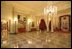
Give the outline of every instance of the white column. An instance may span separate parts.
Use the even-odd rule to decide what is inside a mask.
[[[46,15],[45,14],[44,19],[47,29],[46,31],[48,32],[49,31],[48,24],[48,16]]]
[[[13,20],[11,20],[10,25],[10,33],[14,33],[14,24]]]
[[[49,20],[47,15],[47,32],[49,32]]]
[[[30,26],[27,22],[27,31],[30,31]]]
[[[55,31],[53,29],[53,24],[54,26],[53,22],[53,18],[52,17],[51,24],[51,32]]]

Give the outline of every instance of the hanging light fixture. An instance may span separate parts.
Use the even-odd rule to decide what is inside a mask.
[[[45,7],[44,10],[44,15],[47,16],[47,25],[48,23],[48,22],[52,21],[50,22],[53,23],[53,19],[54,17],[57,13],[57,8],[53,3],[53,1],[50,1],[50,3],[49,1],[47,5],[49,5]],[[51,24],[51,29],[52,27],[51,31],[53,32],[53,24]],[[47,26],[47,30],[48,32],[48,27],[50,26]]]
[[[44,14],[47,15],[48,14],[52,16],[52,14],[57,14],[57,7],[52,5],[50,6],[46,6],[48,7],[44,8]]]
[[[47,6],[47,7],[44,8],[44,15],[47,15],[48,14],[52,16],[52,14],[57,14],[57,8],[53,3],[53,1],[50,1]]]

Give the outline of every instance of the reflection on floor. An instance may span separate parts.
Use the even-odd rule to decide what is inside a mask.
[[[10,34],[9,39],[9,43],[10,45],[9,44],[10,48],[71,48],[71,33],[67,33],[57,32],[27,32],[25,33],[11,34]]]

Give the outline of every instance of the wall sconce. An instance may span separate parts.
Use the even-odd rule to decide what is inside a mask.
[[[27,23],[28,22],[29,25],[32,21],[31,19],[28,19]]]
[[[6,20],[1,20],[2,23],[6,23]]]
[[[15,16],[14,21],[17,21],[17,18]]]

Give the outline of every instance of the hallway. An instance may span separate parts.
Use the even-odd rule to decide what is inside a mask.
[[[1,48],[71,48],[71,1],[1,1]]]

